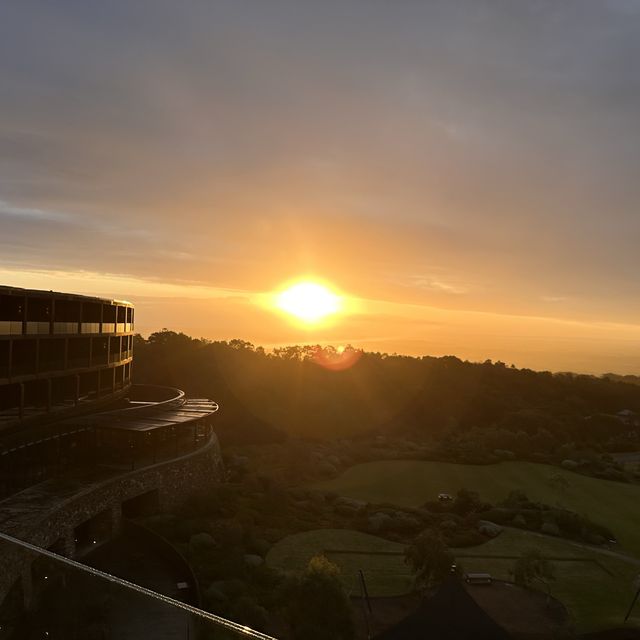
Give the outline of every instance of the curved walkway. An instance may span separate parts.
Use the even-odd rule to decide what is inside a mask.
[[[186,612],[147,597],[139,596],[123,588],[115,588],[110,593],[107,615],[110,640],[139,640],[143,638],[158,640],[182,640],[196,637],[195,620]],[[175,599],[180,599],[181,594],[177,584],[189,580],[188,576],[176,575],[173,568],[157,554],[152,552],[149,548],[124,535],[104,545],[84,559],[84,563]],[[97,590],[103,590],[105,585],[94,583]]]
[[[552,536],[529,530],[515,527],[509,527],[505,526],[504,529],[506,529],[521,532],[523,531],[530,535],[546,539],[558,540],[559,539],[572,546],[592,552],[600,553],[635,565],[640,567],[640,558],[623,553],[601,548],[601,547],[571,540],[567,538]]]

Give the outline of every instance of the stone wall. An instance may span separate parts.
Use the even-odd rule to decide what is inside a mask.
[[[222,480],[223,472],[222,460],[217,437],[213,433],[211,439],[201,448],[184,456],[120,475],[99,483],[78,483],[79,491],[64,494],[60,480],[52,481],[26,490],[0,503],[0,513],[11,514],[4,519],[1,528],[4,533],[44,548],[55,546],[55,551],[69,557],[76,556],[74,528],[99,515],[110,523],[111,536],[120,531],[123,502],[157,489],[160,510],[168,510],[177,506],[196,491],[202,491]],[[31,592],[30,575],[31,554],[3,542],[0,546],[0,603],[11,587],[21,577],[25,596]]]

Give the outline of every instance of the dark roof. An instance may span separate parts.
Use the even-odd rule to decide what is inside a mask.
[[[375,640],[468,640],[507,640],[511,637],[481,608],[469,594],[456,576],[450,576],[445,581],[435,595],[426,601],[414,612],[395,625],[377,636]]]
[[[179,407],[162,407],[150,414],[143,414],[140,409],[99,414],[90,417],[85,420],[85,425],[106,429],[129,431],[146,432],[162,428],[176,426],[180,424],[206,417],[217,411],[218,407],[217,403],[207,399],[187,399]]]
[[[52,297],[70,300],[123,305],[126,306],[134,306],[131,302],[123,300],[117,300],[108,298],[48,290],[28,289],[6,285],[0,285],[0,294],[11,295],[46,297]]]

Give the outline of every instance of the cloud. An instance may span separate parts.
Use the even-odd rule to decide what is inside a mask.
[[[185,7],[151,1],[90,3],[62,0],[54,5],[27,0],[0,5],[0,243],[3,265],[19,269],[99,272],[233,290],[266,290],[303,271],[327,277],[354,295],[412,303],[440,304],[448,308],[539,315],[562,311],[569,318],[630,321],[640,313],[638,183],[640,83],[635,62],[640,55],[640,14],[634,2],[625,0],[508,2],[498,0],[369,3],[358,0],[299,3],[292,0],[192,3]],[[567,292],[562,304],[550,305],[549,291]]]
[[[67,222],[72,222],[72,216],[64,213],[53,211],[49,211],[41,209],[13,206],[5,201],[0,200],[0,216],[11,217],[19,220],[30,221]]]

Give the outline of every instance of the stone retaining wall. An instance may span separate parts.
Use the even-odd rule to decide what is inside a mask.
[[[178,458],[117,476],[98,484],[89,483],[73,495],[53,501],[46,494],[47,483],[33,487],[0,503],[0,512],[11,512],[11,517],[3,521],[2,528],[4,533],[44,548],[55,546],[56,551],[68,557],[76,556],[75,528],[100,514],[110,521],[111,535],[115,535],[121,527],[122,502],[157,489],[160,511],[168,510],[177,506],[195,492],[203,491],[222,480],[223,472],[222,460],[217,437],[213,433],[211,439],[200,449]],[[0,543],[0,603],[4,600],[10,588],[18,579],[22,579],[25,603],[28,607],[32,590],[30,566],[33,559],[29,552],[11,547],[8,543]],[[49,499],[52,504],[34,515],[34,510],[25,509],[23,505],[28,505],[30,499],[37,500],[38,492]]]

